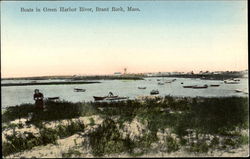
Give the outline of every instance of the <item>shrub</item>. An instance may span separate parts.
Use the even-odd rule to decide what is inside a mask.
[[[166,144],[167,150],[168,153],[177,151],[178,149],[179,151],[179,145],[177,141],[175,141],[177,140],[170,136],[167,136],[165,140]]]
[[[71,148],[67,151],[69,152],[63,153],[62,152],[62,157],[65,158],[69,158],[73,156],[76,157],[81,155],[81,152],[77,150],[73,149],[75,148]]]
[[[105,119],[100,127],[94,132],[89,135],[90,139],[90,144],[92,148],[92,152],[94,156],[102,156],[106,154],[117,153],[124,152],[122,151],[127,151],[129,148],[127,143],[129,142],[122,139],[118,130],[116,126],[114,121],[110,119]]]
[[[193,143],[191,144],[189,149],[187,149],[191,152],[203,153],[207,153],[209,149],[209,145],[205,142],[199,141],[197,143]]]
[[[30,149],[33,147],[41,144],[41,140],[33,135],[32,133],[26,132],[22,135],[22,136],[14,134],[10,135],[7,135],[6,138],[9,141],[7,142],[3,142],[2,147],[3,145],[3,147],[2,151],[4,156],[8,155],[12,153],[19,152],[23,150]]]
[[[95,122],[93,118],[89,118],[90,122],[89,126],[90,125],[91,126],[95,125]]]
[[[40,130],[40,139],[43,145],[45,145],[49,143],[51,143],[55,144],[57,139],[58,139],[57,131],[51,128],[42,128],[44,129]]]

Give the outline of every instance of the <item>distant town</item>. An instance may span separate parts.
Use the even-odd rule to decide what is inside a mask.
[[[157,72],[137,73],[133,73],[127,72],[127,71],[126,67],[122,72],[114,72],[113,74],[103,75],[75,75],[55,76],[44,76],[28,77],[8,78],[2,78],[2,80],[40,80],[59,79],[80,80],[90,80],[111,79],[121,79],[140,80],[144,78],[157,77],[167,77],[188,78],[198,78],[208,80],[225,80],[235,78],[248,78],[248,70],[236,71],[200,71],[196,73],[194,71],[186,72]]]

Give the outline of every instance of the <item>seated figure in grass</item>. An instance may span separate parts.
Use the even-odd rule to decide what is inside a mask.
[[[109,97],[114,96],[112,92],[109,92],[108,96],[111,96]]]

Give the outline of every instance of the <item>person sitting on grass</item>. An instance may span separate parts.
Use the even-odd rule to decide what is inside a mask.
[[[43,110],[44,106],[44,103],[43,98],[44,98],[43,94],[39,92],[39,89],[35,89],[35,93],[33,97],[33,98],[35,101],[35,108],[38,109]]]
[[[111,96],[109,97],[113,96],[113,93],[111,92],[110,91],[108,96]]]

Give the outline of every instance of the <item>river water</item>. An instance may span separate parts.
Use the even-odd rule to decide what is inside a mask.
[[[20,86],[2,87],[2,99],[1,108],[5,108],[9,106],[13,106],[18,105],[25,103],[34,103],[33,97],[34,89],[39,89],[43,93],[45,98],[48,97],[54,97],[59,96],[61,100],[65,100],[73,102],[94,101],[93,96],[105,96],[111,91],[114,95],[125,96],[130,97],[128,98],[133,99],[139,96],[150,95],[150,91],[154,89],[159,89],[159,96],[167,96],[165,95],[188,97],[194,97],[198,96],[205,97],[213,97],[236,96],[249,96],[241,92],[237,93],[234,89],[239,89],[248,92],[248,78],[240,79],[239,84],[226,84],[222,81],[216,80],[207,80],[184,78],[176,78],[175,77],[176,81],[162,85],[158,85],[158,82],[162,82],[168,80],[175,79],[173,78],[154,78],[146,78],[143,80],[97,80],[102,83],[89,84],[59,85],[46,85]],[[219,87],[209,87],[205,89],[201,89],[183,88],[183,86],[188,85],[203,85],[205,84],[209,85],[212,84],[219,84]],[[2,80],[1,83],[9,83],[30,82],[29,80]],[[80,88],[87,90],[84,92],[74,92],[74,88]],[[146,89],[137,89],[141,86],[142,87],[146,87]],[[61,81],[59,80],[49,80],[52,81]],[[47,82],[43,80],[39,82]],[[157,82],[157,79],[162,80]]]

